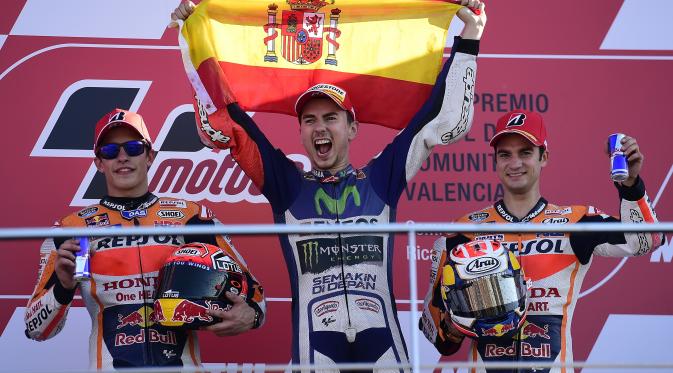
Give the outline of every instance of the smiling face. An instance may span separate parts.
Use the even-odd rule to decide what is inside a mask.
[[[541,148],[533,144],[521,135],[515,134],[506,134],[497,143],[495,147],[496,155],[496,171],[506,193],[518,195],[525,195],[533,193],[539,194],[539,180],[541,168],[546,166],[548,158],[548,152],[545,150],[540,156]]]
[[[330,98],[315,98],[305,104],[300,115],[300,134],[302,143],[314,169],[335,173],[345,168],[349,163],[349,144],[355,138],[358,128],[357,120],[348,124],[347,112],[334,103]]]
[[[155,155],[153,151],[146,150],[143,154],[133,157],[128,155],[122,146],[117,157],[113,159],[103,159],[97,156],[94,160],[98,171],[105,175],[108,195],[114,197],[139,197],[148,192],[148,170],[154,159]],[[105,136],[100,143],[103,145],[113,143],[122,144],[128,141],[137,140],[142,140],[142,137],[136,132],[129,128],[120,126],[112,129]]]

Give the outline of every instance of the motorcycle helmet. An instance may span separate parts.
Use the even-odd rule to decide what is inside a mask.
[[[154,304],[154,321],[168,327],[191,329],[196,329],[219,322],[221,319],[209,315],[206,311],[210,309],[227,310],[231,308],[231,303],[225,296],[227,290],[246,299],[248,292],[247,276],[237,261],[217,246],[201,243],[191,243],[180,246],[173,254],[168,257],[159,274],[158,287]]]
[[[441,293],[445,308],[450,314],[453,325],[464,334],[472,338],[513,336],[522,325],[526,317],[526,307],[527,289],[523,271],[516,257],[497,241],[477,240],[458,245],[450,251],[441,274]]]

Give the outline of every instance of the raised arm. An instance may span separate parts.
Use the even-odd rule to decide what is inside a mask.
[[[615,183],[620,197],[620,218],[618,219],[603,213],[590,205],[587,209],[587,214],[578,222],[616,222],[620,221],[624,223],[649,223],[658,222],[657,217],[646,191],[644,183],[639,174],[642,168],[644,157],[635,138],[627,136],[622,140],[622,148],[628,161],[629,177],[621,183]],[[592,254],[613,257],[636,256],[645,255],[663,244],[664,236],[662,232],[649,233],[639,232],[634,233],[613,232],[609,233],[598,233],[574,234],[570,236],[572,246],[581,263],[588,263]]]

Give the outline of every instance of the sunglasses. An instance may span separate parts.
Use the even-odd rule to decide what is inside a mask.
[[[144,153],[147,145],[144,141],[138,140],[132,140],[121,144],[113,143],[102,145],[99,149],[98,154],[101,158],[110,160],[111,159],[115,159],[119,154],[121,148],[123,147],[126,154],[132,157],[138,156]]]

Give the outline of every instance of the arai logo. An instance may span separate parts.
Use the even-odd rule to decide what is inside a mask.
[[[473,260],[467,265],[466,269],[467,273],[474,274],[479,274],[488,272],[498,268],[500,264],[499,260],[495,258],[489,257],[482,258],[477,258]]]

